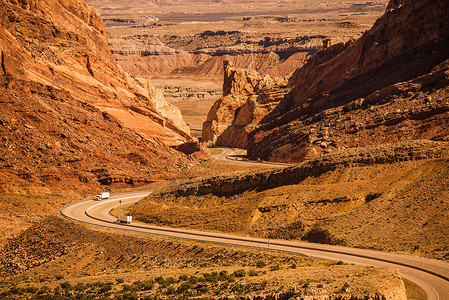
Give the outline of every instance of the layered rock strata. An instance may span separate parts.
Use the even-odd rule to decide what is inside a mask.
[[[449,157],[449,142],[435,142],[424,140],[417,140],[373,146],[342,150],[327,154],[319,158],[300,163],[294,166],[280,169],[275,171],[271,170],[242,174],[238,176],[233,175],[210,177],[182,182],[177,182],[165,189],[159,191],[144,201],[139,202],[138,207],[143,207],[151,199],[163,200],[168,199],[175,201],[177,197],[200,196],[210,194],[222,197],[227,197],[255,189],[262,191],[288,185],[298,184],[311,177],[316,177],[343,167],[368,166],[401,162],[446,158]]]
[[[449,81],[448,73],[449,61],[449,22],[446,16],[449,11],[449,4],[445,1],[419,0],[421,1],[391,1],[384,16],[358,40],[332,46],[318,53],[309,60],[305,66],[297,70],[289,80],[289,86],[293,90],[273,112],[262,120],[259,127],[251,133],[248,151],[249,157],[288,162],[301,161],[343,147],[353,147],[405,140],[426,138],[436,140],[445,140],[448,136],[448,104],[447,97]]]
[[[38,183],[49,182],[61,184],[66,176],[73,177],[75,181],[88,182],[109,178],[125,182],[148,181],[151,176],[168,166],[171,159],[181,163],[184,157],[167,147],[193,141],[178,109],[168,104],[159,92],[148,81],[131,77],[118,66],[108,48],[105,26],[99,14],[80,0],[61,0],[27,1],[1,0],[0,5],[0,90],[2,106],[0,113],[0,130],[3,141],[0,146],[1,169],[6,182],[34,181]]]
[[[144,76],[161,77],[195,77],[216,79],[223,76],[222,60],[227,60],[231,61],[240,68],[252,68],[263,74],[268,74],[272,76],[282,76],[293,73],[295,69],[302,65],[307,58],[319,50],[321,40],[325,36],[300,36],[293,39],[275,39],[267,36],[262,40],[252,40],[250,33],[242,31],[207,31],[190,36],[157,36],[145,34],[126,36],[112,36],[110,43],[110,47],[114,56],[123,68],[130,73]]]

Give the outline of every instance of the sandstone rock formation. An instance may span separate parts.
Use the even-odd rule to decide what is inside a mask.
[[[230,61],[224,61],[224,72],[223,97],[216,101],[210,110],[206,121],[203,125],[202,142],[212,141],[218,145],[245,148],[247,144],[247,133],[251,131],[253,126],[273,109],[287,92],[285,86],[287,82],[282,78],[274,78],[267,75],[261,77],[256,71],[237,68],[236,69]]]
[[[29,181],[39,184],[47,182],[64,185],[63,178],[69,177],[78,182],[108,182],[116,180],[127,182],[148,181],[163,168],[172,169],[169,161],[182,163],[183,156],[167,147],[192,140],[178,110],[166,103],[161,95],[149,82],[131,77],[118,66],[109,50],[104,23],[97,12],[80,0],[63,0],[27,1],[1,0],[0,5],[0,99],[2,108],[0,112],[0,130],[3,141],[0,146],[0,169],[3,175],[0,184]]]
[[[248,151],[250,157],[281,161],[300,161],[343,147],[354,147],[395,141],[426,138],[436,140],[447,139],[449,132],[447,127],[449,104],[447,100],[449,57],[449,22],[446,16],[449,11],[449,4],[445,1],[418,0],[420,1],[391,1],[384,16],[358,40],[332,46],[309,59],[306,65],[295,72],[288,82],[292,93],[282,101],[275,111],[262,120],[259,127],[251,133]]]
[[[291,39],[275,39],[268,37],[261,40],[254,40],[249,33],[241,31],[208,31],[197,34],[176,36],[170,35],[157,37],[152,35],[144,34],[139,34],[127,36],[112,36],[110,40],[110,47],[114,56],[122,67],[129,73],[142,76],[165,77],[175,77],[184,76],[216,79],[223,76],[222,60],[228,60],[240,68],[252,68],[263,74],[268,74],[272,76],[282,76],[292,74],[311,55],[317,52],[320,48],[320,43],[324,36],[302,36]]]

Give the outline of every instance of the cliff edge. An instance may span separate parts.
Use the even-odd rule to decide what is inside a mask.
[[[427,0],[407,1],[394,0],[390,2],[384,15],[358,40],[332,46],[311,57],[305,65],[294,73],[288,84],[292,91],[271,114],[267,115],[249,137],[248,153],[250,157],[287,162],[302,161],[338,149],[417,139],[447,140],[449,131],[447,130],[449,105],[447,99],[449,80],[448,72],[449,68],[449,22],[446,16],[449,12],[449,4],[444,0],[434,1]]]
[[[110,183],[116,181],[131,183],[151,180],[178,172],[177,167],[172,167],[174,161],[182,164],[186,157],[168,147],[192,141],[179,110],[165,102],[161,94],[148,81],[131,77],[118,66],[108,48],[105,26],[99,14],[80,0],[55,0],[33,1],[0,0],[0,100],[2,108],[0,112],[0,130],[2,141],[0,148],[0,171],[4,176],[0,183],[7,191],[10,184],[19,183],[53,184],[65,185],[64,178],[72,178],[78,183]]]

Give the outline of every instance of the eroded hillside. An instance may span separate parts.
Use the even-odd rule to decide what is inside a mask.
[[[448,65],[449,22],[446,16],[449,11],[448,1],[391,1],[385,14],[359,40],[335,45],[318,53],[309,60],[305,66],[295,71],[289,82],[292,92],[274,111],[261,121],[259,126],[249,137],[248,153],[251,158],[261,157],[268,160],[285,161],[298,161],[319,156],[323,151],[327,152],[344,147],[353,147],[413,139],[447,140],[448,132]]]
[[[374,249],[413,252],[432,257],[449,259],[449,252],[447,219],[449,215],[448,188],[449,146],[446,142],[412,141],[342,150],[284,169],[217,177],[210,177],[173,184],[142,200],[133,207],[133,215],[141,221],[168,226],[237,233],[269,238],[300,239],[314,242],[335,244]]]
[[[192,141],[179,110],[166,102],[160,93],[148,81],[132,78],[117,65],[108,48],[105,26],[99,14],[81,1],[14,1],[2,0],[0,4],[1,25],[0,32],[1,67],[0,72],[0,92],[1,96],[0,127],[2,142],[0,146],[0,166],[2,191],[14,185],[51,185],[70,187],[86,184],[95,186],[115,182],[130,183],[147,182],[159,178],[168,178],[177,173],[189,163],[185,156],[169,147]]]

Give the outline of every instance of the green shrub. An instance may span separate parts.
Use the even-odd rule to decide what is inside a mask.
[[[196,284],[199,280],[199,278],[193,275],[191,277],[190,275],[188,282],[191,284]]]
[[[169,295],[175,294],[176,290],[173,286],[171,286],[167,288],[166,294]]]
[[[266,263],[263,261],[257,261],[256,265],[258,268],[262,268],[266,266]]]
[[[10,294],[14,294],[19,295],[23,294],[23,289],[22,289],[18,287],[15,286],[11,287],[8,293]]]
[[[139,280],[134,282],[133,285],[135,287],[134,290],[139,290],[143,291],[150,290],[154,288],[155,281],[154,280],[150,280],[142,281]],[[165,285],[166,283],[165,279],[162,283],[162,285]]]
[[[135,290],[136,289],[132,286],[127,284],[124,284],[122,287],[122,291],[125,292],[131,292]]]
[[[176,293],[179,294],[185,293],[194,286],[193,285],[193,284],[189,282],[184,282],[177,288]]]
[[[116,282],[119,284],[124,283],[124,279],[122,278],[116,278]]]
[[[199,285],[195,286],[195,291],[196,289],[199,294],[201,294],[208,293],[210,289],[209,286],[202,284],[204,285]]]
[[[126,293],[118,297],[119,300],[137,300],[140,298],[136,295],[131,293]]]
[[[170,284],[170,285],[175,283],[178,281],[173,277],[168,277],[165,281],[169,284]]]
[[[234,276],[239,278],[240,277],[245,277],[246,275],[246,271],[244,269],[240,269],[233,272],[233,274]]]
[[[67,281],[64,282],[60,284],[61,288],[65,290],[69,290],[73,288],[72,287],[71,284]]]
[[[161,276],[159,276],[155,278],[155,280],[158,284],[162,285],[165,281],[163,277]]]
[[[221,290],[225,290],[229,287],[229,283],[227,282],[225,282],[223,283],[219,286],[220,291]]]
[[[248,274],[250,276],[258,276],[258,272],[255,270],[250,270]]]
[[[81,291],[87,288],[87,287],[84,283],[80,282],[81,283],[77,283],[75,286],[75,290],[77,291]]]
[[[187,281],[188,279],[188,275],[184,274],[183,274],[179,276],[179,280],[182,281]]]
[[[104,286],[100,288],[98,292],[99,294],[103,294],[111,290],[112,290],[112,286],[110,285],[104,285]]]
[[[270,267],[270,271],[276,271],[280,270],[280,266],[278,265],[274,265],[276,266],[272,266]]]

